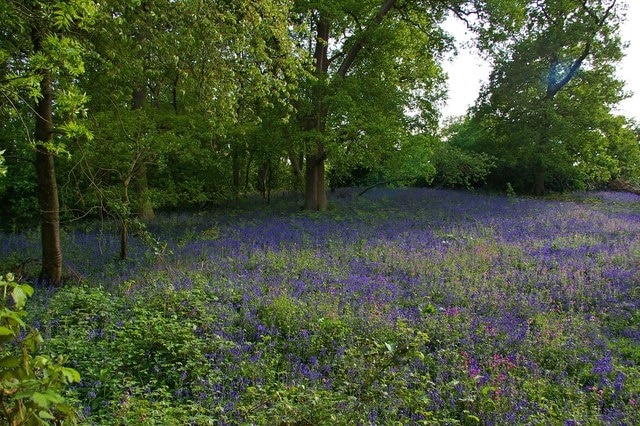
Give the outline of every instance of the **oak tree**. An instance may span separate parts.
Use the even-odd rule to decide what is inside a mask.
[[[616,167],[616,161],[607,152],[612,140],[607,137],[606,127],[610,127],[612,109],[624,96],[622,83],[615,78],[615,65],[622,57],[622,45],[618,32],[621,16],[620,6],[618,0],[537,0],[528,2],[523,6],[524,20],[521,29],[505,36],[489,49],[494,66],[488,84],[481,95],[476,110],[477,119],[481,121],[486,133],[482,149],[501,158],[500,173],[513,174],[515,179],[522,182],[520,189],[542,195],[548,188],[561,190],[592,183],[596,184],[606,182]]]

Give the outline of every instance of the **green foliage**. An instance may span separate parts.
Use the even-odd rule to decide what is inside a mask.
[[[271,303],[258,310],[258,317],[266,324],[277,329],[285,337],[290,337],[294,335],[303,327],[305,307],[293,299],[286,295],[279,295]]]
[[[316,62],[315,78],[304,81],[297,121],[305,146],[299,148],[308,153],[318,148],[319,158],[326,159],[330,172],[331,186],[372,184],[377,181],[392,180],[409,181],[418,179],[429,182],[434,170],[426,159],[423,144],[410,136],[435,129],[437,122],[436,103],[444,97],[444,75],[438,61],[439,56],[450,47],[444,34],[438,24],[445,18],[445,8],[433,3],[428,9],[411,4],[396,8],[385,8],[379,1],[348,2],[302,2],[298,5],[302,12],[299,19],[307,25],[308,40],[301,40],[300,44],[306,48],[308,57]],[[328,46],[327,62],[317,56],[323,51],[317,47],[324,43]],[[315,34],[326,25],[326,34]]]
[[[640,188],[640,128],[637,123],[620,117],[611,117],[605,128],[606,136],[609,141],[607,152],[611,158],[615,163],[615,168],[611,174],[612,179],[618,179],[627,182]]]
[[[384,168],[386,176],[392,180],[401,181],[408,183],[430,184],[433,180],[437,172],[437,166],[434,162],[434,143],[433,139],[425,135],[413,135],[407,137],[400,146],[398,150],[392,153],[389,160],[385,162]]]
[[[43,97],[39,85],[42,78],[41,71],[47,70],[58,79],[54,89],[56,124],[61,126],[66,138],[73,138],[86,131],[79,132],[80,124],[74,121],[85,112],[82,105],[87,101],[86,96],[78,91],[76,78],[85,72],[84,57],[86,53],[86,47],[80,33],[91,27],[96,10],[96,3],[90,0],[36,2],[28,6],[20,7],[14,2],[10,2],[3,14],[3,25],[14,30],[12,35],[4,34],[0,40],[0,61],[4,69],[0,85],[0,92],[4,97],[1,111],[7,113],[11,110],[23,119],[28,112],[24,105]],[[34,37],[38,37],[40,41],[39,46],[33,46]],[[30,136],[24,135],[22,140],[29,140]]]
[[[37,184],[33,178],[34,171],[30,165],[16,164],[10,161],[7,165],[8,172],[7,176],[0,181],[0,200],[6,207],[0,216],[2,219],[2,225],[0,225],[3,229],[17,229],[18,226],[23,226],[34,223],[38,216]]]
[[[0,278],[0,291],[2,295],[0,307],[0,387],[0,420],[9,425],[76,424],[77,418],[74,407],[67,402],[62,393],[69,384],[80,382],[80,374],[74,369],[64,366],[64,357],[54,358],[37,353],[37,349],[44,341],[38,330],[27,325],[24,320],[26,315],[25,306],[28,297],[32,296],[34,290],[30,285],[15,283],[12,273]]]
[[[471,189],[485,183],[487,177],[495,167],[495,161],[493,157],[485,153],[479,153],[467,151],[450,144],[444,143],[434,152],[433,161],[436,171],[435,177],[433,183],[438,186],[449,188],[460,188]]]
[[[7,171],[4,158],[3,155],[5,151],[6,150],[0,150],[0,177],[5,177]]]
[[[53,298],[44,317],[48,332],[52,337],[47,344],[52,350],[63,347],[76,363],[76,367],[83,375],[83,382],[71,392],[85,404],[85,411],[102,424],[119,424],[131,422],[159,422],[165,424],[183,424],[198,416],[202,408],[191,404],[188,396],[198,393],[202,382],[220,380],[209,368],[205,354],[233,346],[229,342],[207,331],[217,323],[216,313],[211,310],[203,293],[196,291],[150,290],[138,289],[119,298],[99,288],[80,286],[60,290]],[[122,288],[131,292],[133,282]]]
[[[620,145],[626,145],[622,123],[612,114],[612,106],[624,98],[621,82],[616,79],[613,70],[622,53],[620,38],[616,36],[620,16],[614,2],[599,0],[581,2],[549,0],[522,9],[522,30],[513,32],[503,40],[496,34],[496,44],[486,47],[496,62],[489,83],[479,97],[471,124],[477,129],[471,136],[473,149],[498,157],[497,166],[489,181],[501,189],[508,180],[520,192],[542,193],[547,190],[559,191],[601,187],[620,173],[621,157],[614,154]]]
[[[408,408],[414,412],[429,415],[423,408],[425,387],[429,388],[428,374],[421,376],[406,376],[406,369],[410,363],[425,360],[424,350],[430,339],[426,334],[400,321],[395,327],[384,327],[371,334],[362,330],[358,320],[347,313],[342,318],[320,317],[316,321],[308,318],[301,323],[299,306],[287,296],[279,296],[271,306],[278,319],[294,320],[302,330],[292,333],[292,329],[286,329],[288,333],[283,340],[293,340],[293,344],[282,347],[275,368],[282,363],[282,358],[293,352],[305,359],[319,355],[318,363],[329,363],[331,386],[321,386],[309,382],[303,377],[297,378],[294,383],[285,385],[275,375],[274,380],[248,388],[240,409],[245,419],[255,424],[270,424],[276,422],[287,424],[353,424],[366,422],[370,411],[374,410],[380,413],[379,422],[401,422],[405,419],[402,410]],[[309,327],[314,345],[310,352],[300,351],[302,341],[296,346],[295,341],[305,327]],[[389,397],[386,391],[387,387],[396,390],[401,402]],[[307,310],[315,318],[320,313]]]
[[[80,81],[82,88],[92,96],[88,103],[90,120],[87,125],[95,135],[95,140],[81,141],[70,149],[76,160],[60,173],[70,178],[62,193],[67,206],[84,212],[107,208],[112,215],[125,217],[116,206],[121,202],[134,215],[144,206],[156,208],[197,207],[231,199],[242,190],[253,190],[255,177],[263,159],[273,160],[273,170],[281,167],[282,146],[286,141],[278,134],[292,111],[292,98],[296,98],[299,79],[305,75],[304,63],[291,36],[298,31],[289,26],[290,3],[275,0],[262,2],[246,1],[215,5],[194,1],[154,3],[118,1],[101,6],[96,16],[92,55],[87,58],[86,77]]]

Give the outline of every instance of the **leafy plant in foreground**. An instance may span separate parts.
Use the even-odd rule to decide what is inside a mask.
[[[72,406],[67,403],[61,393],[66,385],[80,380],[80,375],[76,370],[63,366],[63,358],[54,359],[44,355],[34,355],[39,344],[43,342],[42,337],[37,329],[28,327],[24,321],[26,300],[33,294],[33,288],[27,284],[15,283],[13,274],[8,274],[4,277],[0,277],[1,304],[0,309],[0,395],[0,419],[6,425],[33,425],[54,423],[76,424],[76,415]]]

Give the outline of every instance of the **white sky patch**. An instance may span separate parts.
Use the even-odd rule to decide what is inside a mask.
[[[444,70],[448,75],[448,99],[442,111],[442,116],[445,120],[450,117],[460,116],[466,114],[468,108],[474,104],[482,84],[487,82],[491,68],[488,62],[480,58],[477,50],[469,45],[472,38],[465,25],[462,21],[454,17],[448,17],[444,24],[445,30],[454,36],[458,52],[457,56],[449,55],[443,65]]]
[[[443,65],[444,70],[448,73],[449,98],[442,112],[443,121],[448,118],[466,114],[468,108],[474,104],[482,84],[488,81],[490,70],[490,65],[480,57],[476,49],[467,45],[472,38],[463,22],[450,16],[445,22],[445,29],[455,37],[458,50],[458,55],[454,57],[450,55]],[[640,30],[640,0],[627,0],[628,7],[626,21],[622,24],[621,32],[623,41],[629,42],[629,46],[626,50],[626,56],[622,61],[618,69],[618,77],[626,82],[626,91],[633,92],[633,96],[621,103],[615,112],[621,114],[640,122]]]
[[[623,25],[621,31],[623,41],[630,43],[626,50],[626,56],[621,63],[618,72],[618,76],[626,82],[626,90],[634,93],[632,97],[628,98],[619,105],[618,112],[630,118],[634,119],[640,123],[640,33],[639,29],[640,25],[640,1],[636,0],[627,0],[628,7],[626,20]]]

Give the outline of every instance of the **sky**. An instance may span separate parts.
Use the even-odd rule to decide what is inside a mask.
[[[469,107],[475,102],[482,83],[488,80],[490,69],[489,65],[477,55],[477,51],[463,45],[471,39],[463,23],[451,17],[445,24],[445,28],[457,39],[458,55],[451,60],[444,63],[444,68],[449,76],[449,99],[443,110],[443,118],[454,116],[464,115]],[[627,99],[619,105],[617,112],[640,122],[640,33],[637,29],[640,25],[640,0],[627,0],[628,7],[626,20],[621,28],[623,40],[629,42],[625,56],[618,70],[618,77],[626,82],[626,91],[636,92],[631,98]]]

